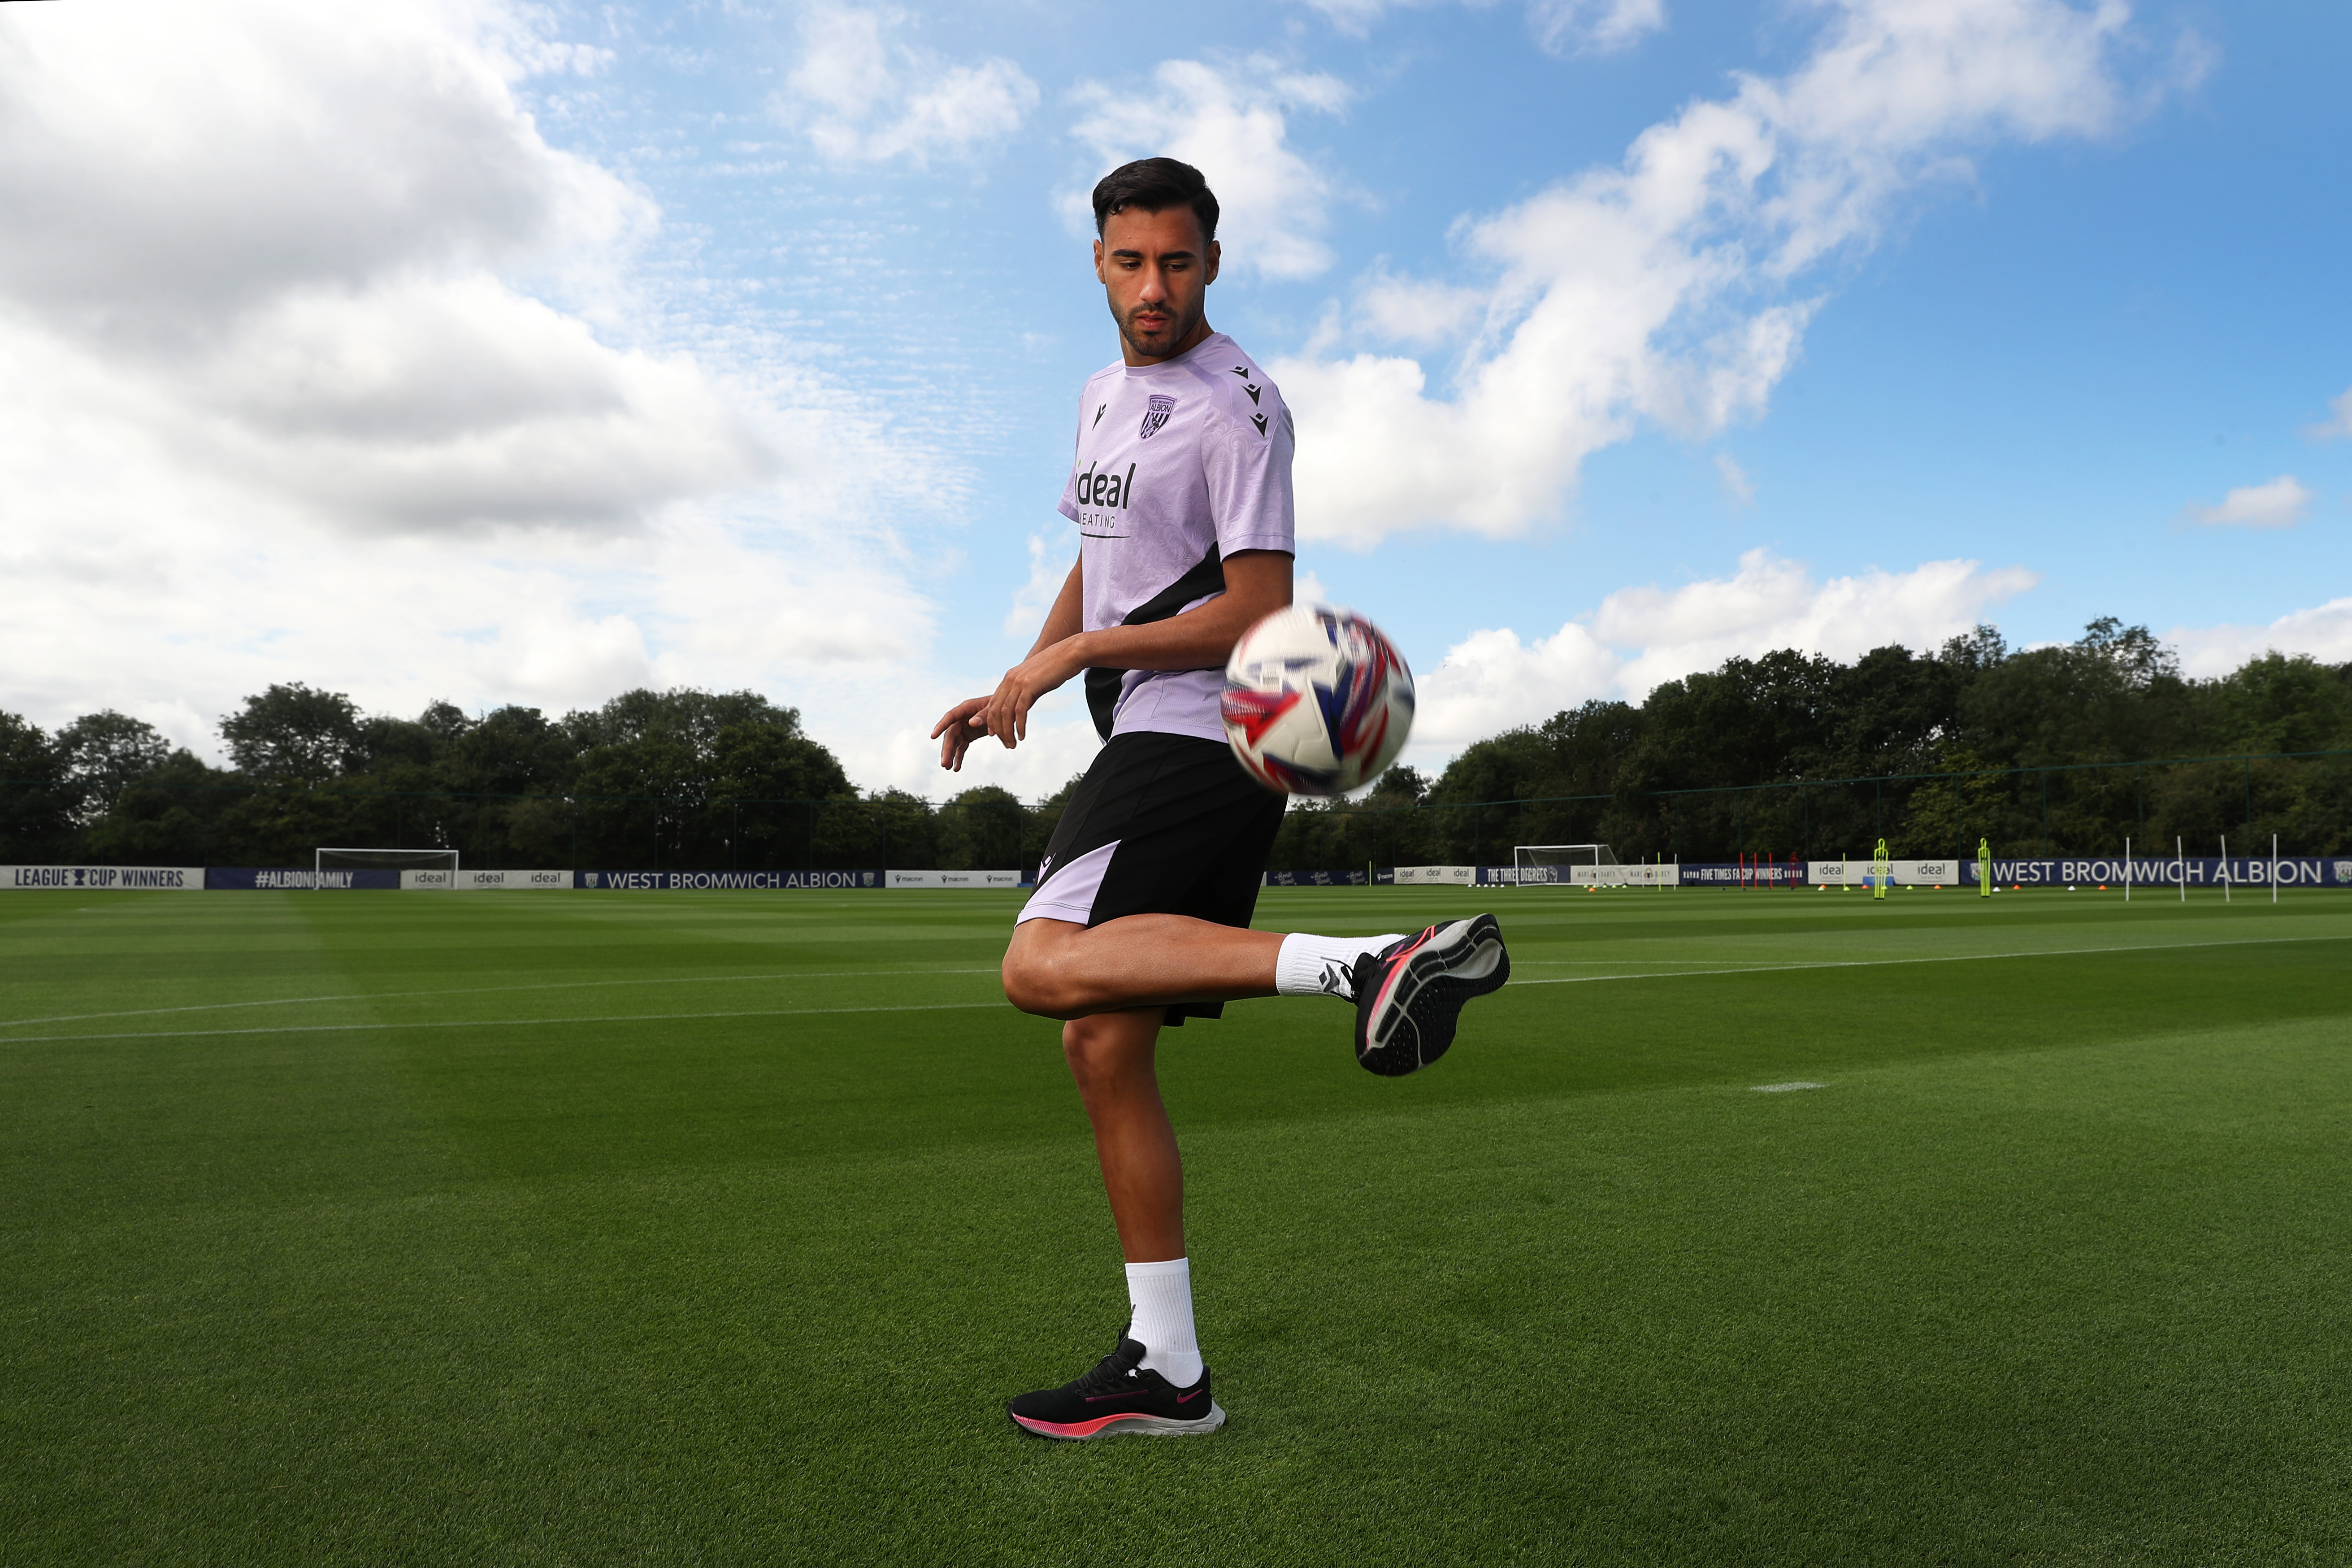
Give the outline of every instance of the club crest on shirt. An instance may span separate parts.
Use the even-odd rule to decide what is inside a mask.
[[[1147,409],[1142,417],[1138,438],[1148,438],[1165,426],[1176,405],[1176,400],[1173,396],[1151,394],[1149,397]]]

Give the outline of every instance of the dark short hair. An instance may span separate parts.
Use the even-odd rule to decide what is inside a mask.
[[[1205,241],[1214,240],[1221,207],[1201,172],[1192,166],[1168,157],[1154,157],[1129,163],[1109,173],[1094,188],[1091,199],[1099,238],[1110,216],[1130,207],[1155,213],[1179,206],[1189,206],[1199,219]]]

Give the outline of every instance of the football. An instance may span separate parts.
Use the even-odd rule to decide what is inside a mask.
[[[1394,760],[1408,737],[1415,707],[1413,677],[1388,638],[1370,622],[1346,610],[1318,605],[1292,605],[1257,621],[1236,644],[1227,665],[1221,710],[1229,742],[1243,766],[1261,783],[1276,791],[1315,796],[1340,795],[1374,779]]]

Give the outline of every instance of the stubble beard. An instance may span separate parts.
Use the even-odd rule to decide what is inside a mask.
[[[1205,311],[1197,309],[1187,314],[1163,310],[1160,312],[1168,318],[1168,326],[1146,337],[1134,324],[1134,319],[1144,312],[1144,307],[1139,306],[1121,316],[1114,307],[1113,314],[1123,340],[1136,354],[1149,358],[1166,358],[1176,344],[1182,342],[1195,331]]]

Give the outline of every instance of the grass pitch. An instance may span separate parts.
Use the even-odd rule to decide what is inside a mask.
[[[2352,1556],[2352,901],[2063,895],[1493,892],[1516,972],[1431,1071],[1381,1081],[1352,1065],[1343,1009],[1312,998],[1248,1003],[1162,1037],[1162,1077],[1186,1150],[1201,1331],[1232,1423],[1209,1439],[1053,1445],[1014,1432],[1001,1401],[1091,1365],[1125,1318],[1119,1259],[1054,1027],[1006,1009],[993,974],[1015,900],[993,894],[17,895],[0,918],[0,1562],[62,1563],[2339,1563]],[[1474,910],[1466,891],[1269,890],[1262,925],[1371,932]]]

